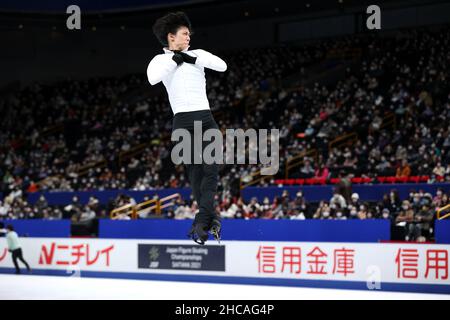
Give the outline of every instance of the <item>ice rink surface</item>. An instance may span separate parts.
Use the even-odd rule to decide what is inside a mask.
[[[1,274],[0,279],[0,300],[19,300],[23,299],[32,300],[40,299],[49,300],[97,299],[118,300],[351,300],[355,299],[362,300],[378,300],[382,299],[395,300],[416,300],[420,299],[449,300],[450,295],[390,292],[385,291],[321,289],[294,287],[243,285],[219,284],[204,283],[114,279],[53,276],[19,275],[9,275]]]

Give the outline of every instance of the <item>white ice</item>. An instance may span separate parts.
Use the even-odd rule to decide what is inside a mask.
[[[64,277],[60,276],[14,275],[4,275],[0,276],[0,299],[5,300],[69,300],[80,299],[95,300],[99,299],[116,300],[208,300],[321,300],[337,300],[357,299],[364,300],[394,299],[404,300],[425,299],[450,300],[450,295],[389,292],[381,291],[344,290],[272,286],[221,284],[161,281],[90,278]]]

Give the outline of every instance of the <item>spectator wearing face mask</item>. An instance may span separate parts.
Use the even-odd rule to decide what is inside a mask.
[[[358,193],[354,193],[351,195],[351,199],[350,204],[353,206],[358,207],[360,206],[359,195]]]
[[[418,193],[421,196],[420,201],[420,206],[426,205],[430,206],[430,207],[435,205],[432,201],[432,195],[429,193],[425,193],[425,195],[422,191]]]
[[[344,214],[343,210],[339,209],[338,209],[335,214],[335,219],[338,220],[347,220],[347,216]]]
[[[273,210],[268,197],[265,197],[263,200],[263,209],[262,218],[265,219],[271,219],[273,216]]]
[[[384,219],[391,220],[392,216],[391,218],[390,212],[388,208],[384,208],[382,211],[381,218]]]
[[[265,197],[263,200],[262,210],[265,211],[271,210],[270,209],[270,201],[268,197]]]
[[[315,171],[315,175],[314,177],[318,179],[328,179],[328,178],[330,174],[328,168],[322,163],[317,167]]]
[[[410,240],[415,241],[421,241],[420,239],[424,237],[430,238],[433,231],[433,227],[434,217],[435,213],[434,212],[429,205],[423,205],[421,209],[416,212],[414,216],[414,223],[410,224],[409,231],[408,235]]]
[[[414,193],[412,199],[411,198],[412,204],[412,209],[416,212],[422,207],[421,202],[420,203],[421,198],[419,193]]]
[[[39,199],[36,201],[35,206],[39,211],[41,211],[48,207],[48,203],[44,195],[40,195]]]
[[[437,176],[442,177],[445,175],[445,168],[446,167],[442,166],[441,162],[438,162],[434,168],[432,172],[434,174]]]
[[[78,217],[81,215],[82,211],[82,206],[77,196],[74,196],[72,199],[72,203],[68,205],[65,207],[64,208],[63,218],[66,219],[78,220]]]
[[[436,195],[433,199],[433,203],[436,203],[438,207],[439,206],[441,205],[441,204],[443,193],[443,192],[442,188],[438,188],[436,192]]]
[[[360,205],[358,213],[358,219],[363,220],[367,219],[368,217],[368,209],[366,205]]]
[[[250,218],[259,218],[262,212],[262,207],[258,202],[257,198],[255,197],[253,197],[250,202],[247,206]]]
[[[411,169],[406,159],[403,159],[401,164],[397,169],[396,173],[396,177],[409,177],[411,174]]]
[[[352,220],[359,219],[358,213],[358,209],[357,208],[352,206],[350,209],[349,214],[349,215],[348,219]]]
[[[449,204],[450,192],[448,193],[444,193],[442,197],[442,204],[445,205]]]
[[[333,192],[333,196],[330,200],[330,206],[336,207],[334,206],[339,205],[341,209],[342,208],[346,208],[347,206],[347,204],[345,198],[339,193],[337,189],[334,189]]]
[[[389,198],[387,207],[393,215],[399,212],[401,208],[401,202],[397,191],[396,190],[392,190],[389,195]]]
[[[300,178],[310,178],[314,176],[315,172],[314,168],[312,167],[311,162],[309,159],[306,159],[303,165],[300,170]]]
[[[230,198],[226,196],[220,204],[220,214],[222,218],[234,218],[234,217],[237,207],[234,203],[232,203]]]
[[[296,195],[295,199],[292,200],[290,204],[291,206],[291,210],[293,210],[295,214],[295,215],[309,219],[312,218],[310,211],[310,207],[307,203],[305,197],[304,199],[303,194],[300,190]]]
[[[409,201],[406,200],[402,202],[402,206],[400,211],[396,218],[395,219],[396,226],[399,227],[399,231],[401,231],[404,236],[403,240],[409,240],[409,236],[410,224],[413,223],[414,217],[414,212]]]
[[[323,219],[323,218],[327,219],[330,217],[331,213],[331,209],[327,202],[321,201],[313,217],[315,219]]]

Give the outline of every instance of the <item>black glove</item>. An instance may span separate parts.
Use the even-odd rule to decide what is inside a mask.
[[[196,64],[195,63],[197,59],[197,57],[190,56],[190,55],[184,52],[178,52],[182,55],[183,59],[184,62],[192,64]]]
[[[174,50],[174,55],[172,56],[172,60],[176,62],[178,66],[182,64],[183,62],[183,56],[182,56],[180,51]]]

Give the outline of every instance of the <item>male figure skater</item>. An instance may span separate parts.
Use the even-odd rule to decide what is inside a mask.
[[[12,225],[8,225],[5,229],[0,229],[0,233],[6,233],[6,238],[8,247],[8,251],[11,252],[14,266],[15,266],[15,273],[17,274],[21,274],[20,269],[18,265],[18,261],[16,260],[20,260],[26,267],[28,272],[31,273],[31,268],[30,268],[28,263],[24,260],[21,247],[19,243],[19,238]]]
[[[168,14],[158,19],[153,26],[153,31],[158,40],[163,46],[164,53],[156,55],[148,65],[147,74],[150,84],[154,85],[162,81],[168,93],[170,104],[174,115],[172,131],[181,128],[188,130],[191,134],[191,140],[193,145],[194,121],[201,121],[203,132],[209,129],[219,129],[212,115],[206,93],[206,82],[204,68],[208,68],[216,71],[223,72],[227,69],[226,63],[220,58],[202,49],[188,51],[192,29],[190,21],[186,14],[182,12]],[[195,242],[204,245],[208,238],[208,230],[212,233],[216,239],[220,241],[220,217],[215,213],[214,202],[214,196],[217,190],[218,178],[218,164],[194,164],[193,157],[190,163],[185,165],[186,172],[192,188],[194,198],[199,206],[199,211],[196,215],[189,235]]]

